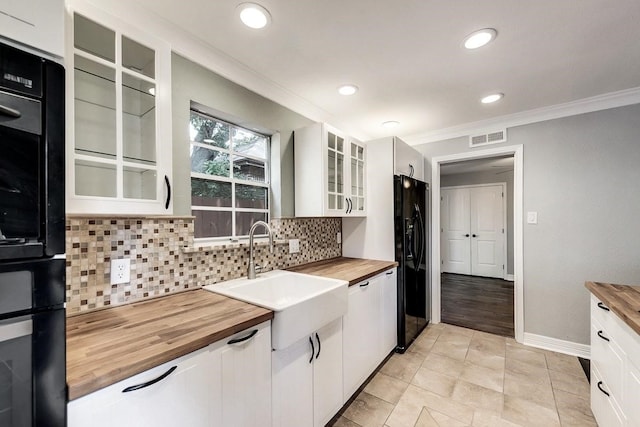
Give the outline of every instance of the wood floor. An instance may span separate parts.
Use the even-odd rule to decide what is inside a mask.
[[[514,337],[514,293],[513,282],[497,279],[446,273],[441,275],[441,322],[509,337]]]

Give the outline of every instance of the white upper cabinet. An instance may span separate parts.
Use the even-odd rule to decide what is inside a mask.
[[[364,145],[327,124],[317,123],[295,131],[295,214],[300,217],[309,216],[366,216],[366,178],[365,149]]]
[[[424,163],[422,154],[397,137],[394,137],[394,166],[395,174],[409,176],[419,180],[424,181]]]
[[[69,4],[67,24],[67,53],[66,57],[67,85],[67,211],[71,213],[154,214],[172,214],[171,189],[171,78],[170,47],[165,43],[110,15],[83,2],[73,2]]]
[[[0,35],[7,38],[51,54],[60,58],[64,56],[64,0],[3,0],[0,4]]]

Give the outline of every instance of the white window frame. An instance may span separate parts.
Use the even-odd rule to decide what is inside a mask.
[[[196,142],[189,137],[189,141],[190,147],[199,147],[218,152],[228,154],[230,165],[230,176],[228,177],[207,174],[190,171],[190,178],[196,178],[211,181],[224,182],[231,183],[231,207],[197,206],[191,205],[191,211],[216,211],[231,212],[232,224],[232,236],[208,237],[202,237],[193,239],[198,243],[205,243],[209,242],[216,243],[248,239],[248,234],[242,235],[236,235],[236,213],[241,212],[253,213],[266,213],[267,223],[270,219],[271,194],[270,187],[270,175],[271,135],[264,134],[230,122],[192,107],[189,116],[196,114],[215,121],[226,124],[230,127],[230,139],[233,129],[237,129],[246,132],[252,133],[267,138],[265,158],[262,158],[244,153],[234,151],[232,141],[229,141],[229,149]],[[233,177],[233,155],[239,155],[243,158],[251,159],[265,163],[265,182],[239,179]],[[251,208],[242,208],[236,207],[236,184],[265,188],[267,196],[267,205],[265,209]]]

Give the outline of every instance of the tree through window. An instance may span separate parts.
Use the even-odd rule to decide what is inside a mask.
[[[192,109],[190,116],[190,138],[192,213],[195,217],[195,238],[231,238],[247,236],[251,226],[257,220],[268,221],[269,213],[269,137],[229,123]]]

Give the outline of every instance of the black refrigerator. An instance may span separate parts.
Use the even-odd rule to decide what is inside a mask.
[[[407,176],[394,176],[394,207],[395,259],[398,263],[397,285],[398,289],[398,345],[396,351],[403,353],[426,326],[430,318],[430,301],[428,263],[428,197],[429,187],[426,183]]]

